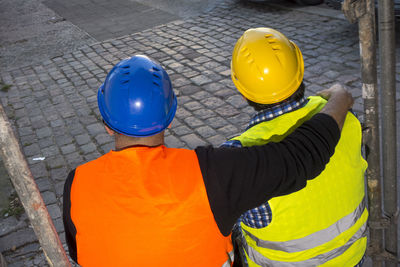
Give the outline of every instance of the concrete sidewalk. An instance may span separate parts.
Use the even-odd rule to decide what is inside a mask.
[[[305,80],[308,96],[339,81],[348,86],[356,100],[354,110],[362,116],[362,110],[358,34],[357,27],[340,18],[340,13],[326,15],[295,6],[282,8],[262,3],[254,3],[232,0],[225,0],[213,9],[192,17],[174,20],[131,34],[98,42],[91,40],[82,44],[79,49],[66,50],[63,54],[54,56],[19,67],[8,68],[0,70],[0,78],[3,85],[0,94],[1,101],[20,141],[23,150],[61,239],[65,244],[61,215],[63,185],[69,171],[82,163],[96,158],[113,148],[113,142],[103,129],[97,106],[96,95],[97,89],[112,66],[120,60],[134,54],[145,54],[159,61],[169,72],[178,100],[178,109],[172,127],[166,134],[167,146],[193,148],[199,145],[219,145],[229,137],[242,131],[248,122],[253,112],[237,92],[230,79],[230,58],[234,43],[244,30],[253,27],[267,26],[281,31],[298,44],[303,53],[305,64]],[[10,267],[25,266],[48,266],[25,215],[0,218],[0,248]],[[33,160],[43,156],[44,160]]]

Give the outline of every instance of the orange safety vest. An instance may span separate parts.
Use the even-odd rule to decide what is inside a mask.
[[[77,260],[82,267],[94,266],[98,267],[105,266],[188,266],[195,267],[230,266],[232,249],[229,237],[225,237],[221,234],[212,214],[196,153],[192,150],[168,148],[164,146],[152,147],[140,147],[127,148],[121,151],[112,151],[95,160],[80,166],[76,170],[71,190],[71,218],[76,228]]]

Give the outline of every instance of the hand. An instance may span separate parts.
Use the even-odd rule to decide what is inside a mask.
[[[341,84],[337,83],[333,85],[328,89],[327,89],[317,92],[317,96],[318,95],[327,100],[328,100],[333,97],[335,98],[339,98],[341,103],[341,104],[345,104],[349,107],[346,109],[349,109],[354,105],[354,100],[350,92],[347,91]]]
[[[324,108],[319,112],[327,114],[333,117],[336,121],[338,125],[340,130],[342,129],[346,116],[348,110],[353,106],[354,100],[352,96],[343,86],[339,84],[335,84],[328,89],[320,91],[317,94],[324,98],[328,100]]]

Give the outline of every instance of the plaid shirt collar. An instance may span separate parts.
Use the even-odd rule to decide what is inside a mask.
[[[296,100],[284,102],[273,107],[266,109],[263,110],[254,115],[250,122],[246,128],[246,130],[262,122],[268,121],[273,119],[283,114],[293,111],[302,107],[308,102],[308,98],[304,97],[297,101]]]

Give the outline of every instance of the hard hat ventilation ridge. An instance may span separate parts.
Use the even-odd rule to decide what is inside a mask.
[[[159,87],[161,87],[160,83],[161,81],[161,77],[159,73],[155,72],[156,71],[161,71],[155,67],[153,67],[153,74],[152,72],[153,78],[156,78],[153,80],[153,84]]]
[[[121,79],[121,84],[124,84],[129,83],[130,79],[128,78],[126,79]]]
[[[129,71],[130,66],[128,65],[124,65],[120,66],[120,72],[123,76],[120,81],[122,85],[123,84],[129,83],[130,79],[130,77],[128,76],[130,73],[130,69]],[[129,77],[124,77],[127,76]]]

